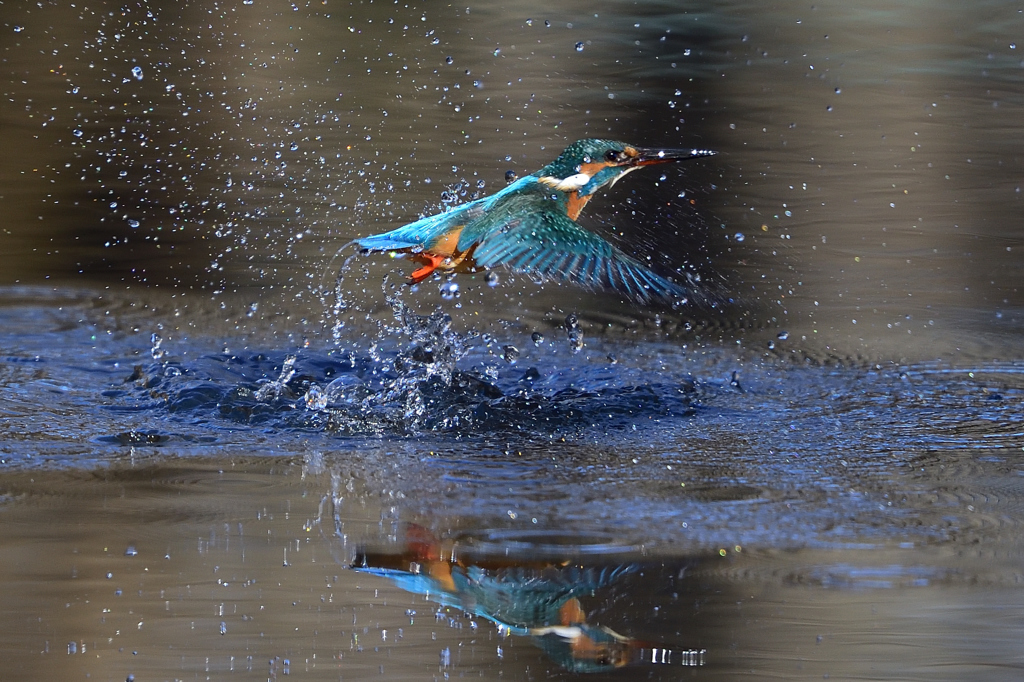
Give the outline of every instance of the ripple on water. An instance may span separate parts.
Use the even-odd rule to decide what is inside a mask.
[[[147,334],[56,345],[52,334],[78,335],[77,327],[49,332],[50,354],[39,354],[30,335],[10,337],[0,374],[10,398],[3,410],[34,417],[19,430],[8,430],[3,466],[87,466],[124,459],[211,455],[239,446],[266,453],[294,452],[296,442],[313,443],[327,468],[340,466],[396,496],[412,514],[434,507],[453,517],[470,514],[487,528],[527,519],[531,527],[614,534],[625,545],[653,541],[711,548],[722,545],[831,546],[861,542],[997,539],[1020,531],[1024,483],[1018,456],[1023,375],[1013,363],[958,369],[937,365],[840,368],[748,356],[709,346],[694,352],[673,344],[591,339],[578,353],[564,343],[532,342],[454,331],[443,312],[419,317],[398,306],[394,326],[370,348],[249,349],[223,353],[223,340],[162,340],[159,358],[147,352]],[[509,341],[520,351],[513,365],[506,358]]]

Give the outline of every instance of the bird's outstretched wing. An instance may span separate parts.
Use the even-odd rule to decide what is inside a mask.
[[[598,235],[584,229],[567,216],[557,211],[540,210],[534,205],[527,210],[512,206],[506,211],[495,208],[486,218],[492,229],[483,230],[472,256],[476,264],[488,268],[503,265],[514,271],[543,278],[567,281],[584,287],[612,289],[641,304],[656,301],[672,304],[685,304],[690,296],[686,288],[655,273],[642,263],[626,254]]]

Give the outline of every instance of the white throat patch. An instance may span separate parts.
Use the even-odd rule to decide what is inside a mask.
[[[565,192],[572,192],[580,189],[589,183],[592,177],[585,173],[578,173],[563,179],[548,176],[540,177],[538,181],[558,190]]]

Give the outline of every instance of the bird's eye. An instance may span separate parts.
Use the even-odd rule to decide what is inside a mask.
[[[615,151],[610,149],[606,152],[605,157],[606,160],[612,162],[618,161],[620,152]]]

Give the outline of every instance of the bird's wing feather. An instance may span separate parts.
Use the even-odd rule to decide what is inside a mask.
[[[473,254],[476,264],[484,267],[505,266],[515,271],[548,279],[562,280],[586,287],[602,287],[615,290],[636,301],[647,303],[657,299],[672,303],[684,303],[690,294],[686,288],[655,273],[642,263],[622,252],[600,236],[581,227],[567,216],[557,211],[538,209],[537,203],[524,196],[521,201],[512,198],[504,205],[495,207],[475,223],[466,226],[463,237],[471,230],[480,237]]]

